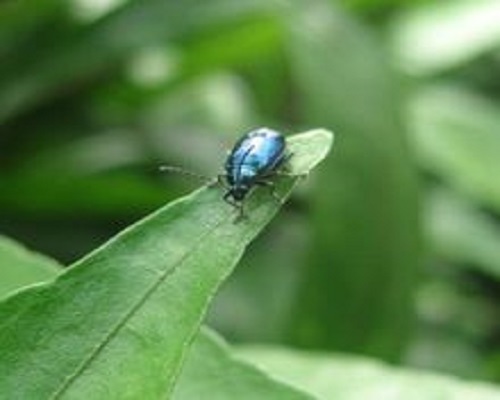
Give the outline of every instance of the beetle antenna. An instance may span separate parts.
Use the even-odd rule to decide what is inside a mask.
[[[167,165],[162,165],[158,168],[161,172],[174,173],[182,175],[202,181],[204,183],[208,183],[213,181],[213,179],[201,174],[191,171],[185,169],[180,167]]]

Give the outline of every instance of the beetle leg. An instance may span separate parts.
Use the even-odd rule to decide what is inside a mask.
[[[237,207],[236,203],[232,200],[230,200],[231,194],[231,193],[232,192],[228,191],[224,194],[223,199],[224,201],[229,204],[235,207]]]
[[[276,171],[275,170],[274,175],[279,176],[291,177],[300,178],[306,178],[308,175],[308,173],[296,174],[298,173],[293,173],[286,171]]]
[[[290,159],[291,159],[294,154],[293,152],[288,152],[290,153],[287,153],[284,157],[282,161],[284,163],[288,163]]]
[[[288,163],[294,154],[295,153],[288,153],[283,155],[283,157],[278,160],[276,164],[274,169],[271,170],[262,177],[265,178],[276,176],[294,177],[303,178],[307,177],[307,174],[295,174],[288,171],[289,164]]]
[[[289,153],[284,156],[282,163],[283,167],[284,168],[274,171],[276,176],[283,176],[301,178],[305,178],[309,175],[307,173],[297,174],[292,173],[288,170],[289,164],[288,165],[289,160],[293,157],[294,153]]]
[[[238,212],[238,213],[235,219],[234,218],[234,223],[236,223],[246,218],[246,216],[244,212],[243,203],[237,202],[231,199],[231,192],[229,191],[224,194],[223,199],[224,201],[234,207]]]
[[[242,213],[242,208],[243,210],[242,204],[231,199],[232,196],[230,191],[228,191],[224,194],[223,199],[225,202],[233,207],[238,210],[241,215]]]
[[[261,180],[256,182],[257,185],[269,188],[270,194],[273,198],[278,204],[282,204],[283,203],[283,199],[277,194],[274,182],[266,180]]]
[[[294,156],[294,152],[289,152],[284,156],[281,165],[284,167],[280,169],[275,171],[276,175],[280,176],[299,177],[303,177],[307,175],[308,174],[294,174],[288,171],[290,159]]]
[[[244,212],[243,203],[241,203],[236,206],[238,210],[238,214],[235,218],[233,223],[237,223],[247,218],[246,214]]]

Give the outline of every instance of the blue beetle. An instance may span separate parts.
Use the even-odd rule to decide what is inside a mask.
[[[238,209],[240,213],[240,217],[243,216],[243,204],[244,200],[252,188],[257,185],[262,186],[268,186],[271,190],[271,194],[276,198],[273,182],[269,180],[290,156],[286,151],[286,145],[284,136],[278,132],[268,128],[263,127],[252,131],[244,135],[234,146],[228,156],[224,166],[225,174],[221,176],[225,179],[227,190],[223,197],[224,200]]]
[[[278,170],[292,154],[286,152],[286,145],[284,136],[278,132],[268,128],[262,127],[249,132],[237,141],[227,158],[224,167],[224,174],[218,175],[217,180],[210,180],[202,175],[177,167],[164,165],[159,168],[163,171],[179,173],[208,182],[210,186],[217,182],[227,189],[222,199],[239,210],[238,218],[244,217],[243,204],[246,197],[254,186],[268,186],[271,190],[271,194],[276,200],[281,201],[274,191],[274,183],[269,179],[274,175],[278,174]]]

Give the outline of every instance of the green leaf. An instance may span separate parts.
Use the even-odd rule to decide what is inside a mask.
[[[486,383],[468,382],[446,376],[416,370],[392,367],[383,363],[365,358],[302,352],[269,347],[246,347],[240,353],[244,358],[258,365],[274,377],[315,395],[318,399],[355,400],[378,399],[382,400],[393,399],[416,400],[498,400],[500,396],[500,388]]]
[[[197,400],[201,399],[220,400],[259,400],[263,399],[302,400],[313,399],[313,397],[294,389],[286,384],[270,379],[269,376],[247,362],[239,359],[232,355],[225,343],[210,330],[202,329],[191,349],[187,360],[172,396],[172,400]]]
[[[197,399],[207,397],[212,400],[223,399],[273,399],[309,399],[310,397],[273,380],[250,364],[234,357],[221,338],[214,332],[204,328],[198,334],[187,356],[187,360],[173,394],[173,398],[178,400]],[[55,277],[61,268],[56,262],[40,255],[29,252],[10,239],[1,236],[0,241],[0,273],[3,279],[9,279],[10,275],[15,275],[20,267],[25,277],[29,277],[30,283],[42,282]],[[25,285],[25,280],[19,279],[13,282],[9,289],[14,289]],[[0,297],[4,294],[2,286],[0,288]],[[3,259],[10,262],[4,264]]]
[[[400,356],[412,327],[413,314],[413,291],[417,283],[416,275],[419,258],[419,235],[416,171],[410,155],[404,126],[399,118],[401,99],[394,85],[398,78],[388,68],[382,46],[373,41],[371,33],[347,16],[331,6],[331,2],[314,0],[309,2],[296,2],[301,4],[288,19],[291,33],[290,43],[294,76],[301,94],[301,109],[307,122],[335,128],[338,135],[338,154],[327,161],[317,177],[311,202],[313,228],[308,262],[290,319],[289,340],[294,344],[359,352],[395,360]]]
[[[428,239],[434,251],[441,257],[459,265],[473,266],[497,279],[500,278],[500,228],[494,219],[476,207],[473,202],[452,192],[442,189],[431,192],[427,199],[427,211],[426,215]]]
[[[500,3],[496,0],[462,0],[453,2],[429,2],[417,8],[412,8],[395,19],[393,28],[392,39],[395,54],[398,62],[409,72],[421,74],[435,74],[451,68],[459,66],[488,52],[500,48],[500,25],[498,21],[500,17]]]
[[[415,144],[422,167],[444,180],[460,192],[465,193],[475,200],[500,211],[500,188],[497,177],[491,172],[500,170],[500,136],[497,131],[500,124],[499,110],[495,104],[464,89],[455,87],[435,86],[422,90],[415,98],[411,105],[412,124]]]
[[[51,281],[61,269],[57,262],[39,254],[30,251],[7,237],[0,236],[0,299],[9,293],[24,286],[30,285],[35,283]]]
[[[51,399],[86,398],[98,399],[163,398],[171,392],[189,345],[197,331],[206,309],[216,290],[231,271],[247,245],[272,217],[279,207],[264,190],[256,192],[246,204],[247,219],[234,224],[235,210],[221,200],[221,189],[205,187],[159,210],[118,235],[111,241],[77,263],[53,283],[28,290],[8,299],[0,305],[2,356],[0,360],[0,392],[8,398]],[[288,139],[289,149],[293,154],[291,170],[295,173],[305,174],[326,156],[332,142],[332,134],[323,130],[314,130]],[[281,195],[286,196],[299,178],[289,177],[281,180],[277,186]]]

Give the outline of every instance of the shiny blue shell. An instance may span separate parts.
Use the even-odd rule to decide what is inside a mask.
[[[283,135],[276,131],[266,128],[259,128],[244,135],[235,145],[229,155],[225,164],[226,179],[229,186],[229,194],[236,200],[242,200],[253,185],[271,175],[280,165],[283,161],[285,156],[285,139]]]

